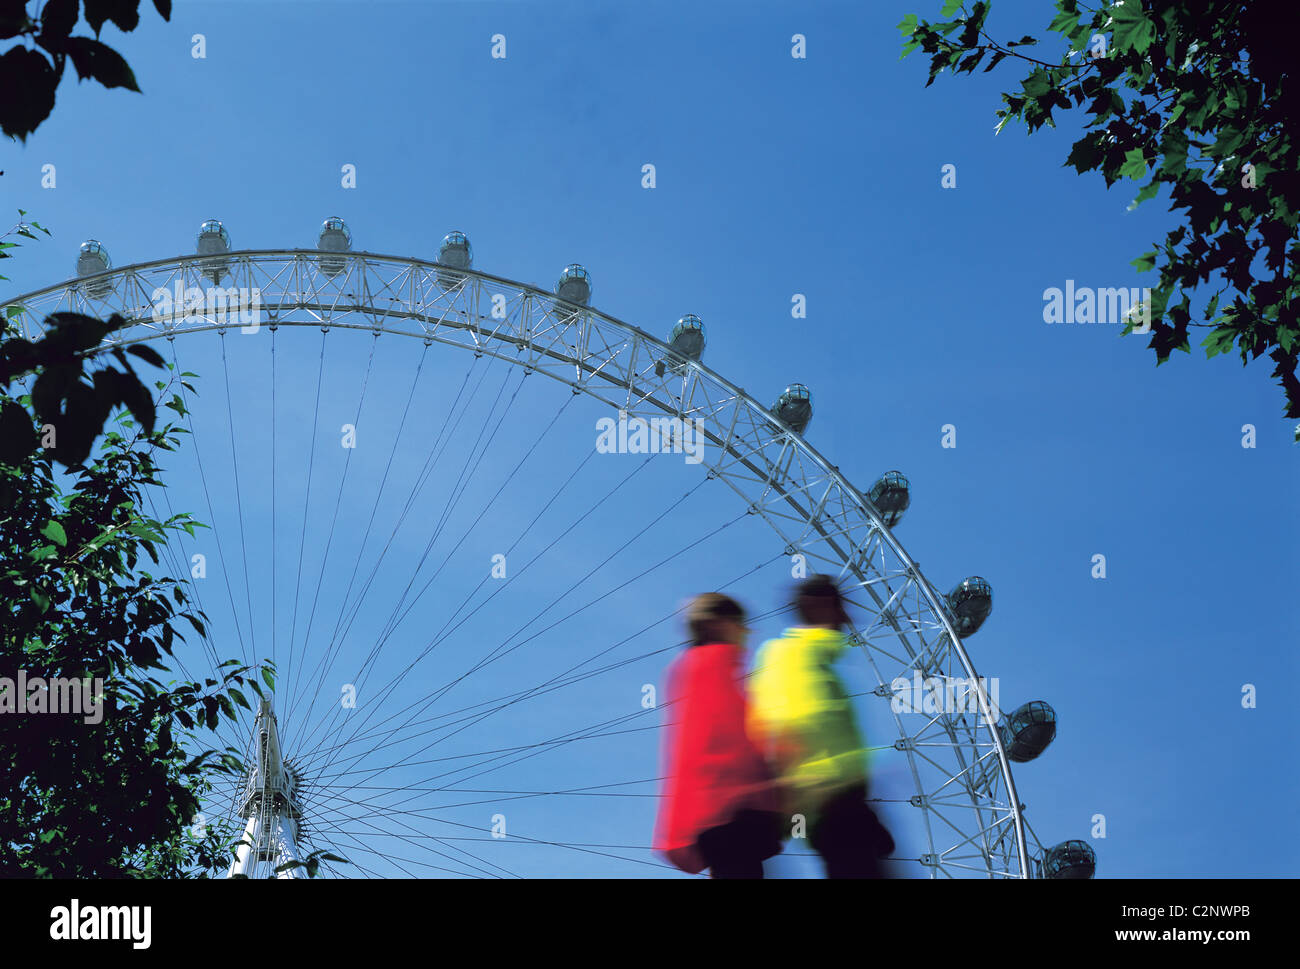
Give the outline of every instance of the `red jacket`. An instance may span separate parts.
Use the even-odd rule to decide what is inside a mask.
[[[667,713],[663,749],[663,796],[660,802],[653,847],[684,872],[699,873],[705,866],[695,846],[700,833],[730,821],[738,809],[779,810],[779,803],[766,762],[746,731],[746,698],[743,686],[743,647],[718,643],[687,648],[670,666],[667,679]]]

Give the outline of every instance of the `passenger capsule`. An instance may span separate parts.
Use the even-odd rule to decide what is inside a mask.
[[[436,276],[439,286],[445,290],[453,288],[465,278],[463,273],[452,270],[469,270],[472,265],[472,248],[466,235],[459,231],[452,231],[444,237],[440,246],[437,261],[441,267],[437,270]]]
[[[1012,761],[1023,763],[1035,759],[1049,746],[1056,734],[1056,714],[1052,707],[1044,701],[1031,701],[1018,708],[1005,719],[1000,728],[1007,755]]]
[[[813,415],[813,408],[811,394],[807,387],[797,382],[788,386],[771,408],[776,417],[797,433],[802,433],[808,426]]]
[[[200,266],[203,273],[215,283],[219,283],[228,270],[230,259],[225,257],[231,248],[230,236],[220,220],[206,220],[201,225],[197,239],[196,250],[199,255],[207,258],[200,260]]]
[[[978,576],[972,576],[962,581],[947,594],[946,601],[958,635],[964,638],[977,631],[991,612],[992,602],[992,588],[986,580]]]
[[[558,297],[569,302],[584,306],[588,305],[591,294],[591,285],[589,273],[584,267],[578,264],[570,264],[564,268],[555,288],[555,292]]]
[[[336,217],[331,217],[324,222],[318,238],[318,248],[324,252],[335,253],[345,253],[350,251],[352,243],[351,233],[343,219]],[[346,266],[346,258],[339,256],[321,256],[319,262],[321,271],[332,277],[343,271]]]
[[[1046,851],[1042,863],[1043,877],[1050,879],[1090,879],[1094,877],[1096,866],[1096,856],[1094,850],[1087,842],[1080,840],[1068,840],[1054,846]]]
[[[908,479],[899,471],[889,471],[880,477],[871,487],[868,497],[872,504],[880,511],[886,526],[891,528],[899,522],[910,505],[910,491]]]
[[[657,373],[661,376],[666,368],[679,375],[687,371],[687,360],[700,360],[706,343],[704,326],[699,317],[693,314],[687,314],[680,318],[671,331],[668,338],[668,344],[675,353],[669,355],[656,366]]]
[[[107,251],[101,243],[92,239],[83,243],[80,248],[76,266],[77,275],[81,277],[93,276],[111,268],[111,260]],[[85,290],[90,297],[101,298],[111,290],[111,282],[107,279],[97,279],[86,284]]]

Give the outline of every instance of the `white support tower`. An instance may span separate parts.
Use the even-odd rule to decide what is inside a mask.
[[[297,847],[302,810],[298,799],[299,779],[296,770],[282,758],[277,722],[269,699],[262,698],[254,725],[254,754],[238,806],[240,816],[247,820],[229,876],[265,877],[274,873],[279,866],[299,859]],[[279,878],[297,878],[301,869],[292,867],[275,875]]]

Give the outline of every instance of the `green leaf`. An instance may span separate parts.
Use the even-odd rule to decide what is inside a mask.
[[[1206,358],[1211,358],[1219,354],[1231,351],[1237,331],[1229,327],[1220,326],[1211,331],[1202,343],[1206,350]]]
[[[1131,261],[1131,264],[1140,272],[1148,271],[1154,268],[1155,262],[1158,254],[1154,249]]]
[[[1133,210],[1144,201],[1154,197],[1157,195],[1160,187],[1158,181],[1153,181],[1144,186],[1132,202],[1128,207],[1129,210]]]
[[[145,522],[135,522],[125,530],[130,534],[148,541],[162,543],[166,541],[165,537],[149,527]]]
[[[1043,68],[1037,68],[1023,81],[1022,85],[1025,95],[1030,98],[1038,98],[1048,93],[1052,88],[1050,75]]]
[[[1114,46],[1121,51],[1131,50],[1143,55],[1155,39],[1155,26],[1144,14],[1139,0],[1128,0],[1122,6],[1111,8],[1115,26],[1114,39]]]
[[[67,538],[65,530],[59,522],[51,520],[40,533],[45,537],[56,543],[59,547],[66,547],[67,543]]]
[[[1146,174],[1147,168],[1146,161],[1142,149],[1138,148],[1128,149],[1125,155],[1125,161],[1118,173],[1120,177],[1141,178]]]

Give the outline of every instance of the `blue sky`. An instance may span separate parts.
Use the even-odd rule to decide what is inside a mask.
[[[1049,752],[1015,772],[1030,822],[1046,844],[1090,836],[1094,814],[1106,816],[1106,838],[1092,838],[1101,877],[1295,874],[1294,776],[1287,688],[1296,682],[1297,453],[1266,364],[1179,354],[1158,370],[1143,337],[1120,338],[1117,325],[1045,325],[1042,292],[1052,286],[1146,286],[1129,264],[1172,223],[1159,198],[1128,212],[1133,191],[1061,167],[1077,129],[993,132],[999,91],[1019,77],[1013,67],[926,87],[922,55],[900,62],[897,23],[907,13],[937,14],[937,1],[870,3],[179,3],[169,25],[145,7],[138,31],[103,35],[132,62],[143,96],[64,81],[54,115],[26,144],[2,149],[4,206],[25,209],[54,232],[7,264],[7,297],[68,279],[83,238],[103,240],[118,266],[192,252],[199,221],[222,218],[237,248],[310,248],[325,216],[344,216],[360,251],[433,258],[445,231],[468,232],[480,270],[549,288],[566,262],[592,271],[595,307],[661,336],[686,311],[709,327],[705,363],[766,402],[797,379],[816,396],[809,441],[864,489],[886,469],[911,478],[914,504],[896,534],[938,588],[979,573],[994,585],[994,614],[968,645],[980,673],[1000,677],[1003,705],[1048,699],[1062,722]],[[402,673],[591,447],[595,404],[574,402],[487,515],[478,513],[569,393],[525,383],[415,586],[448,555],[434,586],[388,642],[375,685],[399,678],[375,719],[408,709],[507,637],[687,491],[673,515],[523,632],[527,637],[744,511],[681,464],[657,461],[408,675]],[[402,340],[328,336],[302,596],[320,589],[306,661],[314,667],[356,561],[364,580],[447,413],[464,413],[345,644],[343,667],[367,653],[423,552],[500,386],[509,399],[519,378],[506,369]],[[176,341],[181,364],[201,374],[194,424],[216,513],[210,515],[193,462],[177,458],[168,501],[218,525],[227,568],[213,567],[200,592],[226,655],[269,655],[273,627],[282,671],[291,627],[302,651],[308,604],[290,611],[296,569],[321,337],[309,330],[278,334],[276,525],[271,529],[268,347],[229,339],[226,370],[215,335]],[[658,777],[656,729],[574,743],[455,785],[482,795],[347,791],[422,806],[411,841],[382,848],[407,866],[359,853],[373,871],[430,873],[429,864],[501,874],[669,874],[647,865],[655,783],[505,801],[501,792],[594,788]],[[657,621],[612,657],[666,650],[681,637],[669,615],[685,597],[758,569],[733,588],[758,613],[782,603],[789,570],[771,536],[744,520],[463,681],[435,710],[523,690]],[[416,740],[396,748],[413,762],[529,744],[639,711],[642,684],[660,681],[668,651],[485,719],[428,751]],[[528,561],[632,468],[630,458],[594,462],[510,557]],[[995,35],[1045,34],[1050,4],[999,0],[989,23]],[[429,762],[347,780],[377,787],[435,786],[446,767]],[[346,474],[335,428],[356,418],[362,383],[361,440]],[[498,810],[514,833],[620,856],[487,837]],[[242,562],[229,435],[239,448],[247,569]],[[907,796],[889,758],[880,761],[883,796]],[[388,457],[394,469],[373,530],[366,528]],[[341,836],[368,846],[361,823],[332,816]],[[892,742],[873,711],[863,708],[872,742]],[[786,858],[780,874],[816,873],[808,858]],[[343,668],[328,674],[322,704],[335,704]],[[883,812],[900,833],[912,830],[903,805]],[[430,843],[450,823],[473,842]],[[791,294],[807,295],[807,319],[791,318]],[[848,658],[845,679],[863,689],[869,678]],[[790,57],[792,34],[807,36],[807,59]],[[1258,687],[1258,708],[1242,709],[1242,684]],[[956,424],[958,447],[941,448],[941,426]],[[44,164],[57,165],[57,188],[40,188]],[[489,57],[495,33],[507,36],[507,58]],[[356,165],[357,188],[340,187],[342,165]],[[957,188],[940,187],[942,165],[956,165]],[[207,58],[191,57],[191,35],[204,34]],[[656,165],[657,187],[641,188],[643,164]],[[1090,577],[1096,553],[1106,555],[1107,578]],[[1256,427],[1257,447],[1242,448],[1242,425]],[[180,551],[219,557],[211,540]],[[410,439],[395,437],[408,398]],[[327,539],[336,494],[341,522]]]

